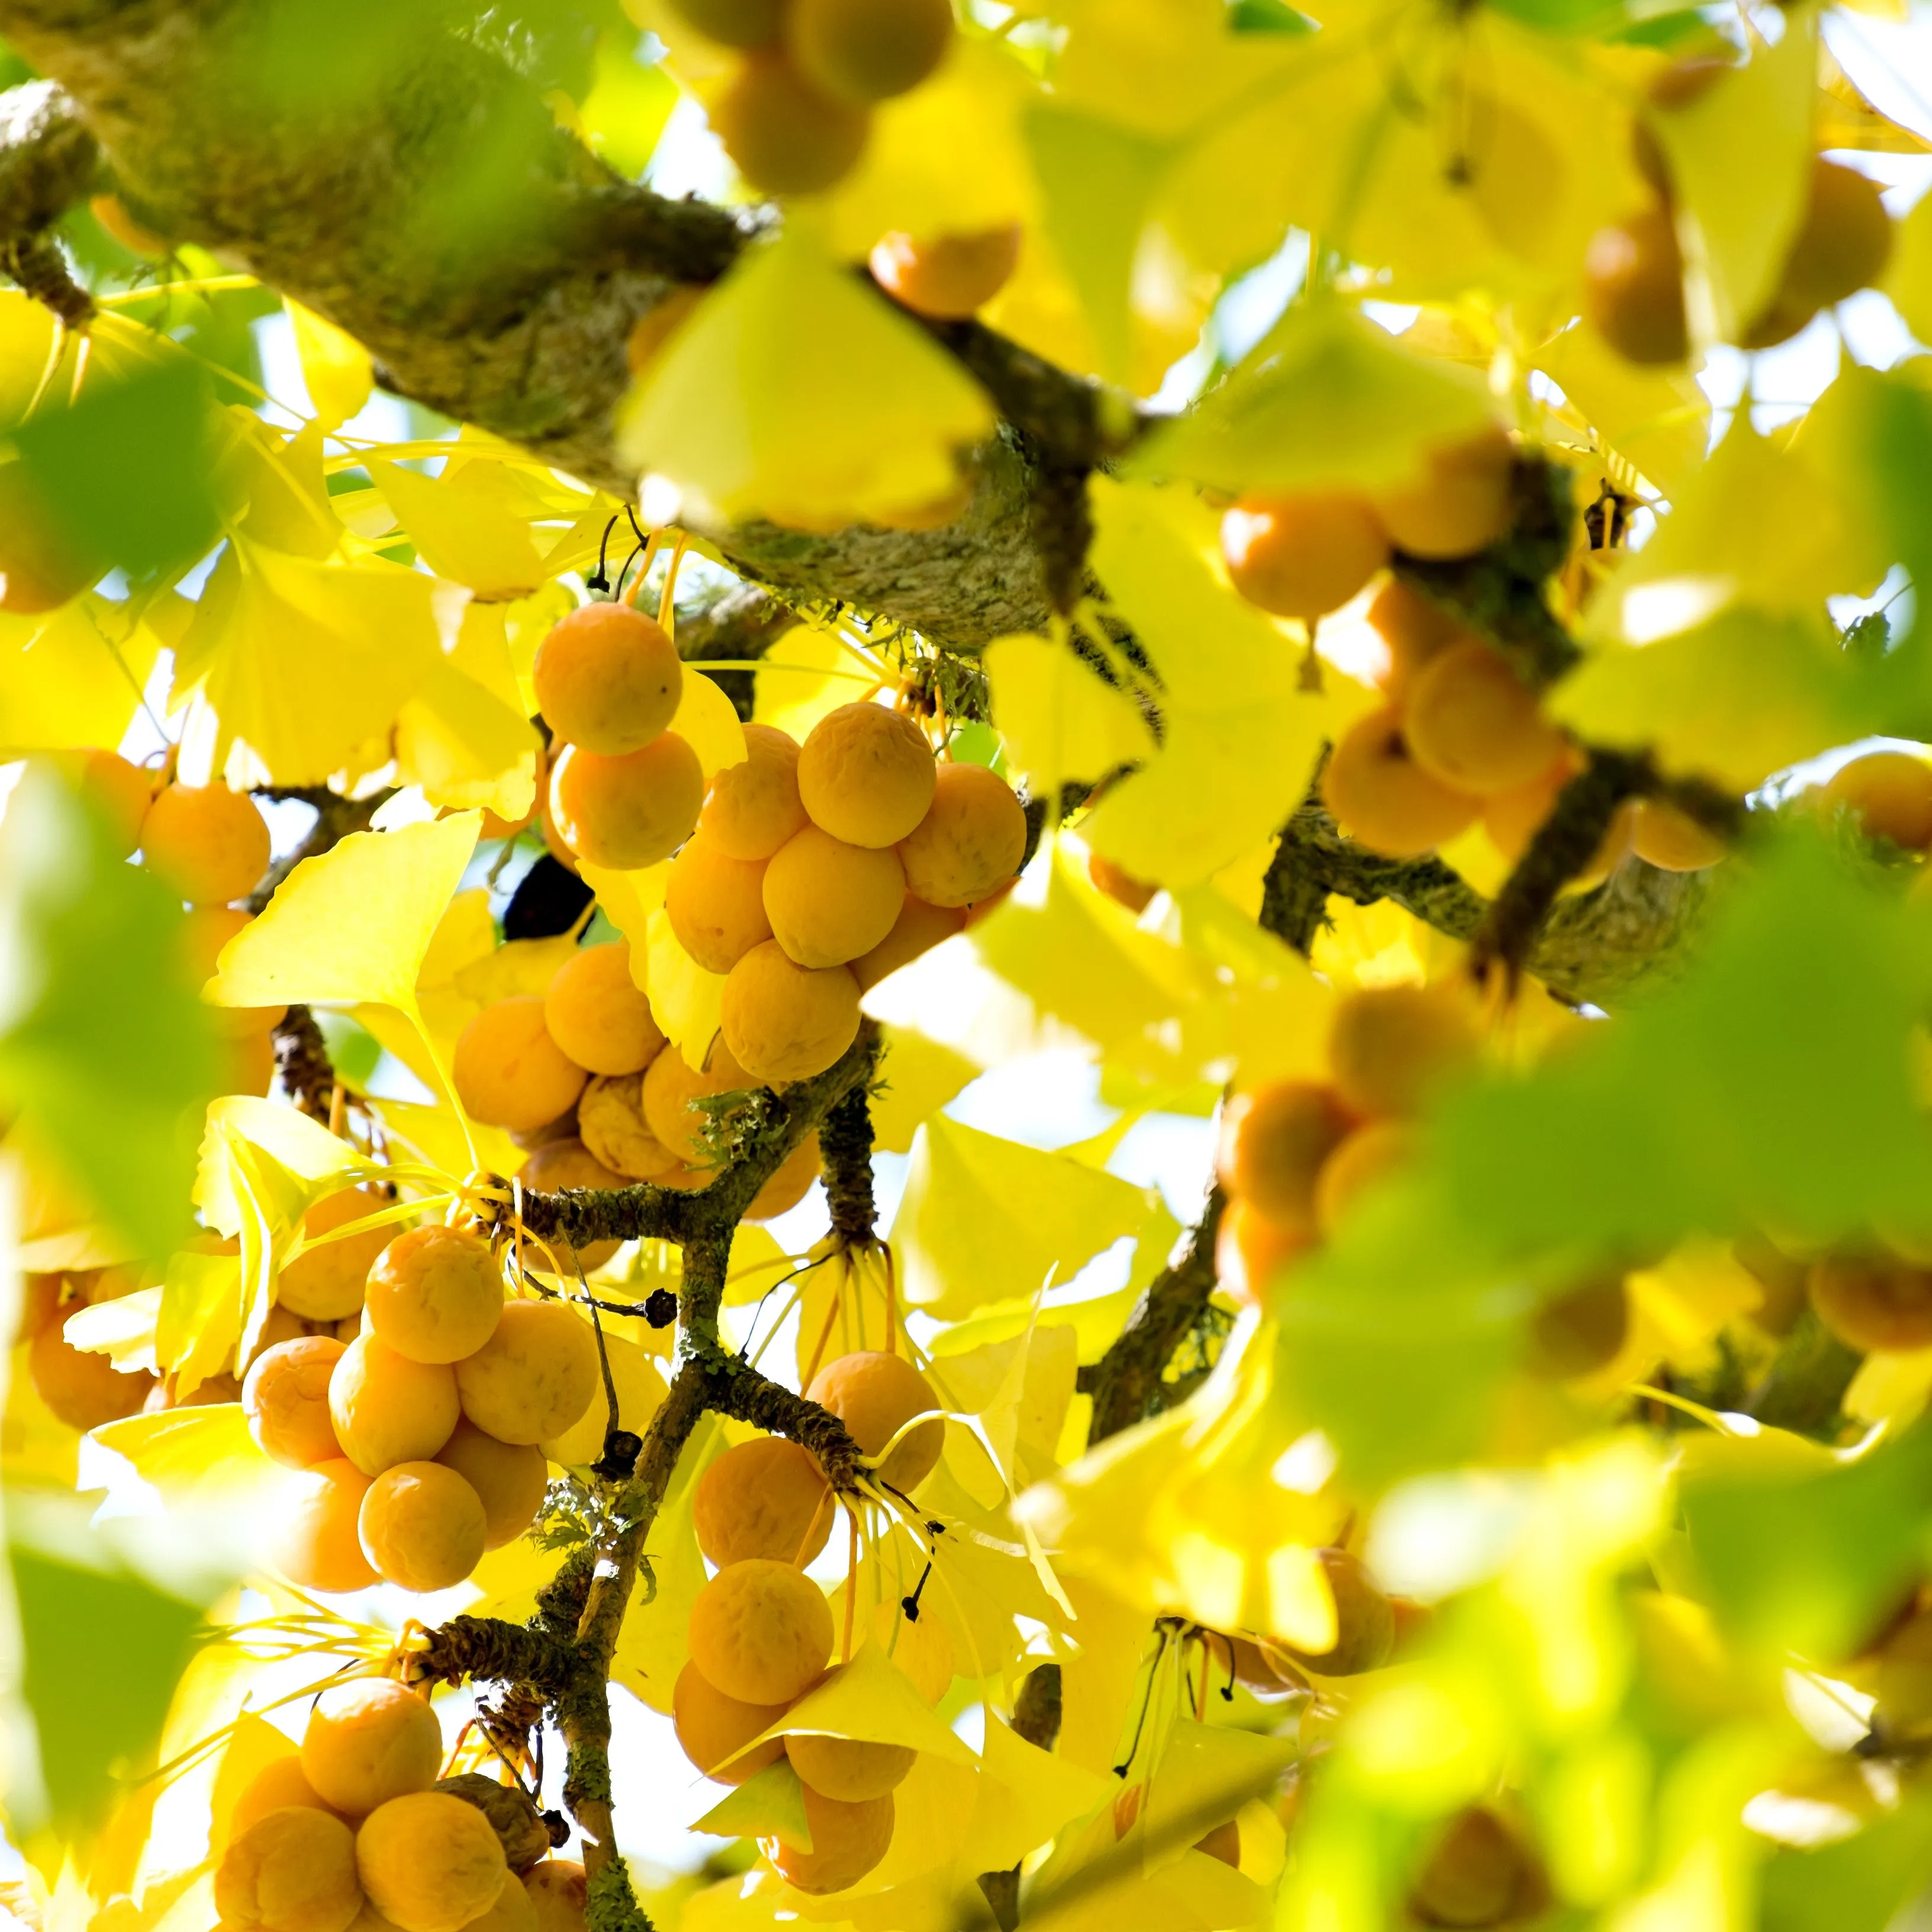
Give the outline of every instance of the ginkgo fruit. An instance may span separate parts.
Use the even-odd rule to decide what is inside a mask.
[[[698,1590],[690,1612],[687,1635],[691,1660],[715,1688],[742,1702],[758,1705],[788,1705],[816,1680],[830,1660],[834,1637],[831,1612],[823,1592],[792,1563],[752,1558],[723,1568]]]
[[[880,1351],[856,1351],[838,1358],[820,1370],[806,1391],[808,1398],[837,1416],[864,1454],[879,1456],[895,1436],[900,1438],[878,1469],[879,1480],[905,1493],[914,1490],[935,1467],[944,1444],[944,1424],[938,1419],[908,1429],[915,1417],[937,1411],[940,1406],[923,1376],[904,1357]]]
[[[801,748],[796,773],[801,802],[813,824],[846,844],[876,849],[893,846],[916,829],[931,806],[938,778],[932,751],[918,725],[905,715],[868,702],[849,704],[836,708],[815,724]]]
[[[784,28],[787,49],[805,78],[833,98],[867,106],[908,92],[933,73],[944,58],[955,31],[950,0],[789,0]]]
[[[1375,493],[1372,506],[1396,550],[1426,560],[1467,556],[1498,540],[1509,530],[1512,516],[1514,450],[1506,433],[1496,428],[1426,452],[1420,478]]]
[[[687,1662],[680,1672],[673,1690],[672,1718],[679,1744],[694,1767],[718,1783],[735,1786],[778,1760],[786,1751],[782,1738],[753,1745],[752,1742],[784,1715],[786,1704],[754,1705],[727,1696],[711,1684],[694,1664]]]
[[[242,1384],[242,1400],[251,1436],[266,1456],[287,1468],[304,1468],[342,1455],[330,1418],[328,1389],[334,1367],[344,1351],[340,1341],[319,1335],[284,1341],[262,1350],[251,1364]]]
[[[276,1279],[275,1293],[278,1304],[307,1321],[335,1321],[356,1314],[363,1306],[368,1270],[398,1231],[391,1224],[320,1244],[284,1264]],[[390,1204],[382,1196],[351,1187],[322,1197],[303,1216],[303,1234],[310,1241],[380,1212]]]
[[[692,1492],[693,1526],[700,1552],[718,1569],[754,1557],[806,1565],[825,1547],[836,1512],[830,1484],[816,1459],[803,1447],[785,1438],[766,1436],[734,1445],[706,1467]]]
[[[455,1366],[454,1376],[463,1412],[478,1427],[506,1444],[533,1444],[561,1435],[584,1414],[601,1379],[596,1342],[590,1327],[562,1303],[518,1300],[506,1305],[494,1334],[479,1350]]]
[[[1472,638],[1436,656],[1414,676],[1403,709],[1403,736],[1410,755],[1423,770],[1454,791],[1481,795],[1528,783],[1547,771],[1563,754],[1566,743],[1561,734],[1543,718],[1537,698],[1502,655],[1479,639]]]
[[[464,1932],[540,1932],[539,1921],[534,1905],[520,1876],[514,1870],[508,1874],[494,1904],[468,1924]]]
[[[1526,1856],[1514,1832],[1486,1806],[1472,1806],[1456,1814],[1448,1824],[1428,1854],[1410,1889],[1410,1910],[1425,1924],[1454,1928],[1485,1928],[1501,1924],[1514,1914],[1520,1890],[1529,1876]]]
[[[603,1180],[554,1180],[551,1185],[623,1186],[636,1180],[656,1180],[680,1164],[680,1159],[651,1132],[643,1114],[643,1076],[632,1076],[592,1079],[579,1102],[578,1119],[584,1160],[609,1177]],[[616,1244],[593,1244],[600,1260],[607,1258]]]
[[[332,1373],[329,1387],[331,1420],[345,1456],[371,1478],[398,1464],[434,1458],[448,1440],[460,1414],[456,1374],[449,1366],[421,1363],[404,1356],[371,1334],[362,1333],[348,1345]]]
[[[320,1462],[290,1477],[279,1496],[269,1538],[268,1555],[273,1566],[298,1587],[329,1593],[344,1592],[365,1588],[376,1581],[376,1573],[362,1550],[358,1526],[362,1502],[371,1479],[346,1458]]]
[[[1366,1115],[1410,1116],[1419,1112],[1443,1084],[1472,1066],[1478,1055],[1479,1036],[1467,999],[1450,986],[1393,984],[1357,988],[1338,1001],[1330,1022],[1327,1050],[1331,1077],[1344,1104]]]
[[[1686,872],[1704,869],[1720,860],[1729,849],[1724,839],[1686,812],[1663,799],[1645,799],[1637,802],[1632,826],[1631,843],[1638,857],[1666,871]]]
[[[1418,670],[1440,652],[1472,634],[1462,625],[1397,576],[1390,576],[1378,590],[1366,612],[1366,620],[1387,648],[1387,664],[1376,681],[1392,696],[1403,693]]]
[[[718,770],[712,779],[698,820],[699,833],[717,853],[734,860],[752,862],[769,859],[808,821],[798,791],[797,769],[800,752],[797,740],[777,727],[753,722],[742,726],[747,756],[742,762]]]
[[[641,1437],[668,1392],[654,1358],[641,1346],[607,1333],[604,1344],[616,1406],[615,1425]],[[602,1458],[614,1420],[610,1399],[600,1377],[598,1384],[584,1414],[567,1430],[541,1443],[541,1453],[548,1460],[568,1466],[586,1466]]]
[[[847,1803],[859,1803],[884,1796],[902,1783],[912,1768],[917,1754],[912,1748],[890,1743],[806,1732],[794,1732],[785,1738],[786,1754],[803,1785],[818,1796]]]
[[[1690,339],[1683,286],[1684,266],[1671,212],[1660,203],[1598,231],[1588,244],[1584,262],[1584,311],[1603,338],[1624,359],[1642,366],[1682,364],[1690,352]]]
[[[489,1909],[500,1892],[508,1870],[502,1845],[493,1826],[481,1810],[452,1795],[430,1790],[396,1797],[380,1806],[364,1820],[355,1838],[356,1862],[363,1888],[375,1906],[404,1932],[455,1932]]]
[[[1932,1346],[1932,1272],[1889,1256],[1844,1254],[1828,1256],[1813,1262],[1807,1281],[1811,1304],[1824,1325],[1849,1346],[1862,1352],[1909,1351]]]
[[[366,1321],[370,1331],[387,1346],[420,1364],[452,1364],[480,1348],[495,1329],[506,1298],[502,1270],[487,1240],[466,1229],[434,1224],[411,1230],[390,1242],[370,1271],[365,1293]]]
[[[544,1454],[538,1447],[502,1442],[464,1418],[434,1460],[463,1478],[480,1498],[484,1514],[484,1549],[494,1550],[512,1543],[528,1528],[543,1504],[548,1478]]]
[[[743,1218],[752,1223],[767,1221],[785,1214],[803,1200],[821,1172],[821,1150],[816,1131],[806,1137],[760,1188],[746,1208]]]
[[[711,125],[731,160],[750,186],[770,194],[812,194],[832,186],[854,167],[867,145],[872,118],[865,107],[834,98],[801,75],[782,52],[760,49],[746,58],[710,108]]]
[[[581,946],[553,976],[543,997],[544,1022],[550,1038],[570,1060],[592,1075],[613,1076],[641,1072],[664,1046],[665,1038],[652,1014],[648,999],[632,978],[630,946],[621,939],[614,944]]]
[[[1932,763],[1910,753],[1881,750],[1854,758],[1838,769],[1822,788],[1822,797],[1827,805],[1848,810],[1869,837],[1884,839],[1907,850],[1923,851],[1932,847]]]
[[[1551,1379],[1568,1379],[1588,1374],[1612,1360],[1622,1347],[1629,1326],[1628,1294],[1622,1275],[1612,1273],[1586,1280],[1540,1301],[1528,1323],[1526,1365],[1532,1373]]]
[[[849,968],[862,992],[964,929],[968,917],[965,907],[934,907],[908,892],[891,930],[879,944],[850,962]]]
[[[585,1070],[572,1061],[551,1037],[545,1024],[545,1000],[526,994],[498,1000],[476,1013],[457,1040],[452,1067],[454,1084],[465,1111],[477,1120],[514,1132],[532,1132],[563,1115],[576,1101],[586,1078]]]
[[[148,809],[142,826],[142,862],[191,905],[208,905],[240,899],[252,891],[268,867],[272,850],[268,827],[251,796],[217,785],[196,788],[174,782],[160,792]]]
[[[705,1159],[704,1138],[709,1118],[694,1102],[760,1085],[738,1062],[722,1040],[713,1042],[705,1066],[694,1069],[670,1046],[653,1061],[644,1076],[641,1090],[644,1118],[651,1132],[680,1160],[694,1164]]]
[[[155,774],[108,750],[95,748],[81,754],[77,779],[83,794],[93,803],[113,833],[116,856],[125,859],[139,848],[142,828],[155,794]]]
[[[76,1348],[67,1341],[61,1322],[50,1322],[33,1340],[28,1352],[28,1373],[35,1390],[50,1413],[68,1426],[86,1432],[140,1412],[156,1384],[154,1377],[146,1372],[122,1373],[105,1354]]]
[[[1767,307],[1744,332],[1740,342],[1749,349],[1772,346],[1797,334],[1820,309],[1829,307],[1878,280],[1885,269],[1892,246],[1892,221],[1883,204],[1882,184],[1856,170],[1815,156],[1805,212],[1781,271],[1778,284]]]
[[[584,1932],[587,1889],[586,1874],[580,1862],[551,1857],[538,1862],[521,1875],[538,1918],[539,1932]]]
[[[1016,876],[1024,855],[1028,830],[1024,810],[1011,788],[988,767],[967,763],[950,763],[938,767],[933,800],[920,824],[897,845],[907,890],[927,904],[944,908],[962,908],[982,899]]]
[[[1426,772],[1412,756],[1405,737],[1402,712],[1392,706],[1360,718],[1344,733],[1322,770],[1319,786],[1323,801],[1343,831],[1373,851],[1396,859],[1420,856],[1466,830],[1478,817],[1480,803],[1474,795],[1453,788]]]
[[[764,902],[766,862],[736,860],[724,854],[706,836],[701,825],[672,862],[665,887],[664,909],[673,932],[689,958],[708,973],[727,974],[748,950],[772,936],[772,926]]]
[[[628,1185],[629,1178],[609,1168],[580,1138],[563,1138],[542,1143],[518,1170],[517,1178],[525,1192],[547,1192],[573,1189],[615,1190]],[[566,1270],[593,1270],[609,1260],[622,1244],[616,1239],[590,1242],[576,1248],[554,1232],[546,1240]],[[584,1110],[599,1082],[594,1080],[586,1088],[584,1100],[580,1102],[580,1133]],[[542,1266],[542,1251],[526,1251],[526,1265]]]
[[[1394,1630],[1394,1613],[1389,1598],[1376,1583],[1360,1559],[1344,1549],[1325,1547],[1315,1552],[1329,1588],[1335,1608],[1336,1635],[1334,1644],[1320,1654],[1288,1650],[1297,1661],[1317,1674],[1333,1676],[1353,1675],[1381,1667],[1393,1650]]]
[[[752,944],[771,938],[797,965],[815,969],[841,965],[869,951],[887,938],[902,908],[908,882],[900,855],[891,848],[874,849],[849,844],[812,824],[796,834],[763,868],[762,902],[767,929]]]
[[[768,45],[778,38],[783,16],[784,0],[669,0],[673,11],[688,26],[718,44],[743,50]]]
[[[1388,561],[1388,539],[1373,509],[1364,498],[1342,494],[1307,494],[1243,500],[1225,512],[1220,524],[1220,547],[1235,590],[1250,602],[1266,611],[1312,622],[1352,599]]]
[[[814,1849],[805,1852],[781,1838],[760,1841],[772,1864],[794,1888],[812,1896],[847,1891],[880,1863],[890,1845],[896,1820],[894,1800],[890,1794],[858,1803],[846,1803],[824,1796],[806,1785],[802,1792],[806,1819]]]
[[[1010,279],[1018,262],[1024,231],[1015,222],[986,230],[917,238],[899,230],[886,234],[874,245],[868,260],[872,274],[880,286],[914,312],[937,320],[964,320],[992,299]]]
[[[617,758],[641,750],[670,725],[682,698],[684,672],[675,645],[656,620],[623,603],[606,602],[585,604],[559,620],[538,646],[532,666],[532,682],[539,711],[556,740],[594,754]]]
[[[222,1925],[238,1932],[346,1932],[363,1906],[362,1890],[358,1882],[356,1837],[341,1819],[310,1806],[293,1806],[267,1814],[232,1840],[214,1873],[213,1895]]]
[[[361,1816],[397,1796],[427,1789],[434,1783],[442,1764],[442,1744],[440,1726],[428,1700],[391,1678],[374,1678],[331,1686],[322,1691],[311,1708],[299,1749],[302,1772],[319,1797],[337,1810]]]
[[[706,790],[698,757],[682,736],[666,730],[638,751],[610,757],[572,745],[564,748],[551,770],[550,797],[552,816],[560,835],[574,855],[586,862],[616,870],[642,869],[670,856],[690,835],[696,824]]]
[[[228,1818],[228,1840],[231,1843],[272,1811],[302,1806],[328,1812],[332,1809],[314,1788],[304,1772],[299,1754],[292,1751],[265,1765],[236,1798]]]
[[[468,1482],[452,1467],[430,1460],[398,1464],[374,1479],[362,1504],[358,1526],[365,1555],[385,1580],[419,1594],[450,1588],[468,1576],[484,1552],[488,1520],[482,1498]]]
[[[1414,1162],[1418,1144],[1415,1129],[1400,1119],[1369,1121],[1353,1130],[1324,1162],[1317,1175],[1314,1196],[1314,1215],[1317,1228],[1324,1237],[1332,1237],[1345,1221],[1360,1196]]]
[[[843,965],[816,969],[800,966],[774,939],[754,948],[732,969],[721,995],[720,1020],[724,1040],[733,1058],[755,1081],[766,1084],[810,1078],[835,1064],[857,1037],[860,1018],[859,984]]]
[[[1332,1087],[1311,1082],[1286,1080],[1231,1097],[1223,1110],[1216,1167],[1222,1185],[1229,1193],[1291,1235],[1306,1236],[1316,1229],[1316,1189],[1320,1168],[1357,1123],[1357,1118]]]

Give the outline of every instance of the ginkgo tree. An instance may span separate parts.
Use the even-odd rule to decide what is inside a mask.
[[[0,1784],[16,1917],[62,1932],[1041,1928],[1887,1928],[1932,1897],[1932,663],[1918,598],[1932,565],[1932,206],[1880,188],[1932,148],[1860,91],[1853,16],[1808,4],[1676,10],[1616,0],[532,0],[530,6],[0,0],[0,1182],[13,1342],[0,1445],[10,1612]],[[624,1854],[669,1789],[710,1846],[676,1874]]]

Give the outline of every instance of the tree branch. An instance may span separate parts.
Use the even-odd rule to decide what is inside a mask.
[[[1058,1663],[1048,1662],[1036,1666],[1023,1680],[1014,1704],[1011,1727],[1021,1738],[1043,1750],[1052,1750],[1060,1729],[1063,1708],[1061,1669]],[[1015,1932],[1018,1923],[1018,1888],[1022,1867],[982,1874],[977,1881],[1000,1932]]]
[[[827,1112],[820,1130],[821,1166],[830,1204],[833,1231],[848,1244],[866,1245],[874,1239],[877,1213],[872,1162],[874,1137],[867,1088],[861,1084],[851,1088]]]

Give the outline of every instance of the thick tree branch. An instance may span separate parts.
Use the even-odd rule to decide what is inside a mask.
[[[874,1138],[867,1089],[862,1084],[854,1087],[828,1110],[820,1131],[821,1163],[834,1231],[848,1244],[868,1244],[874,1238],[877,1214],[872,1163]]]
[[[309,1006],[296,1004],[273,1029],[272,1037],[278,1070],[284,1088],[298,1110],[319,1120],[328,1120],[337,1079],[323,1036]]]

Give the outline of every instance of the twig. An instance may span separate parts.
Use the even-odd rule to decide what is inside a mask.
[[[1060,1728],[1063,1708],[1061,1670],[1058,1663],[1047,1662],[1035,1666],[1022,1682],[1015,1702],[1010,1728],[1022,1739],[1044,1750],[1052,1750]],[[981,1874],[977,1881],[1000,1932],[1014,1932],[1018,1923],[1018,1888],[1022,1867]]]

